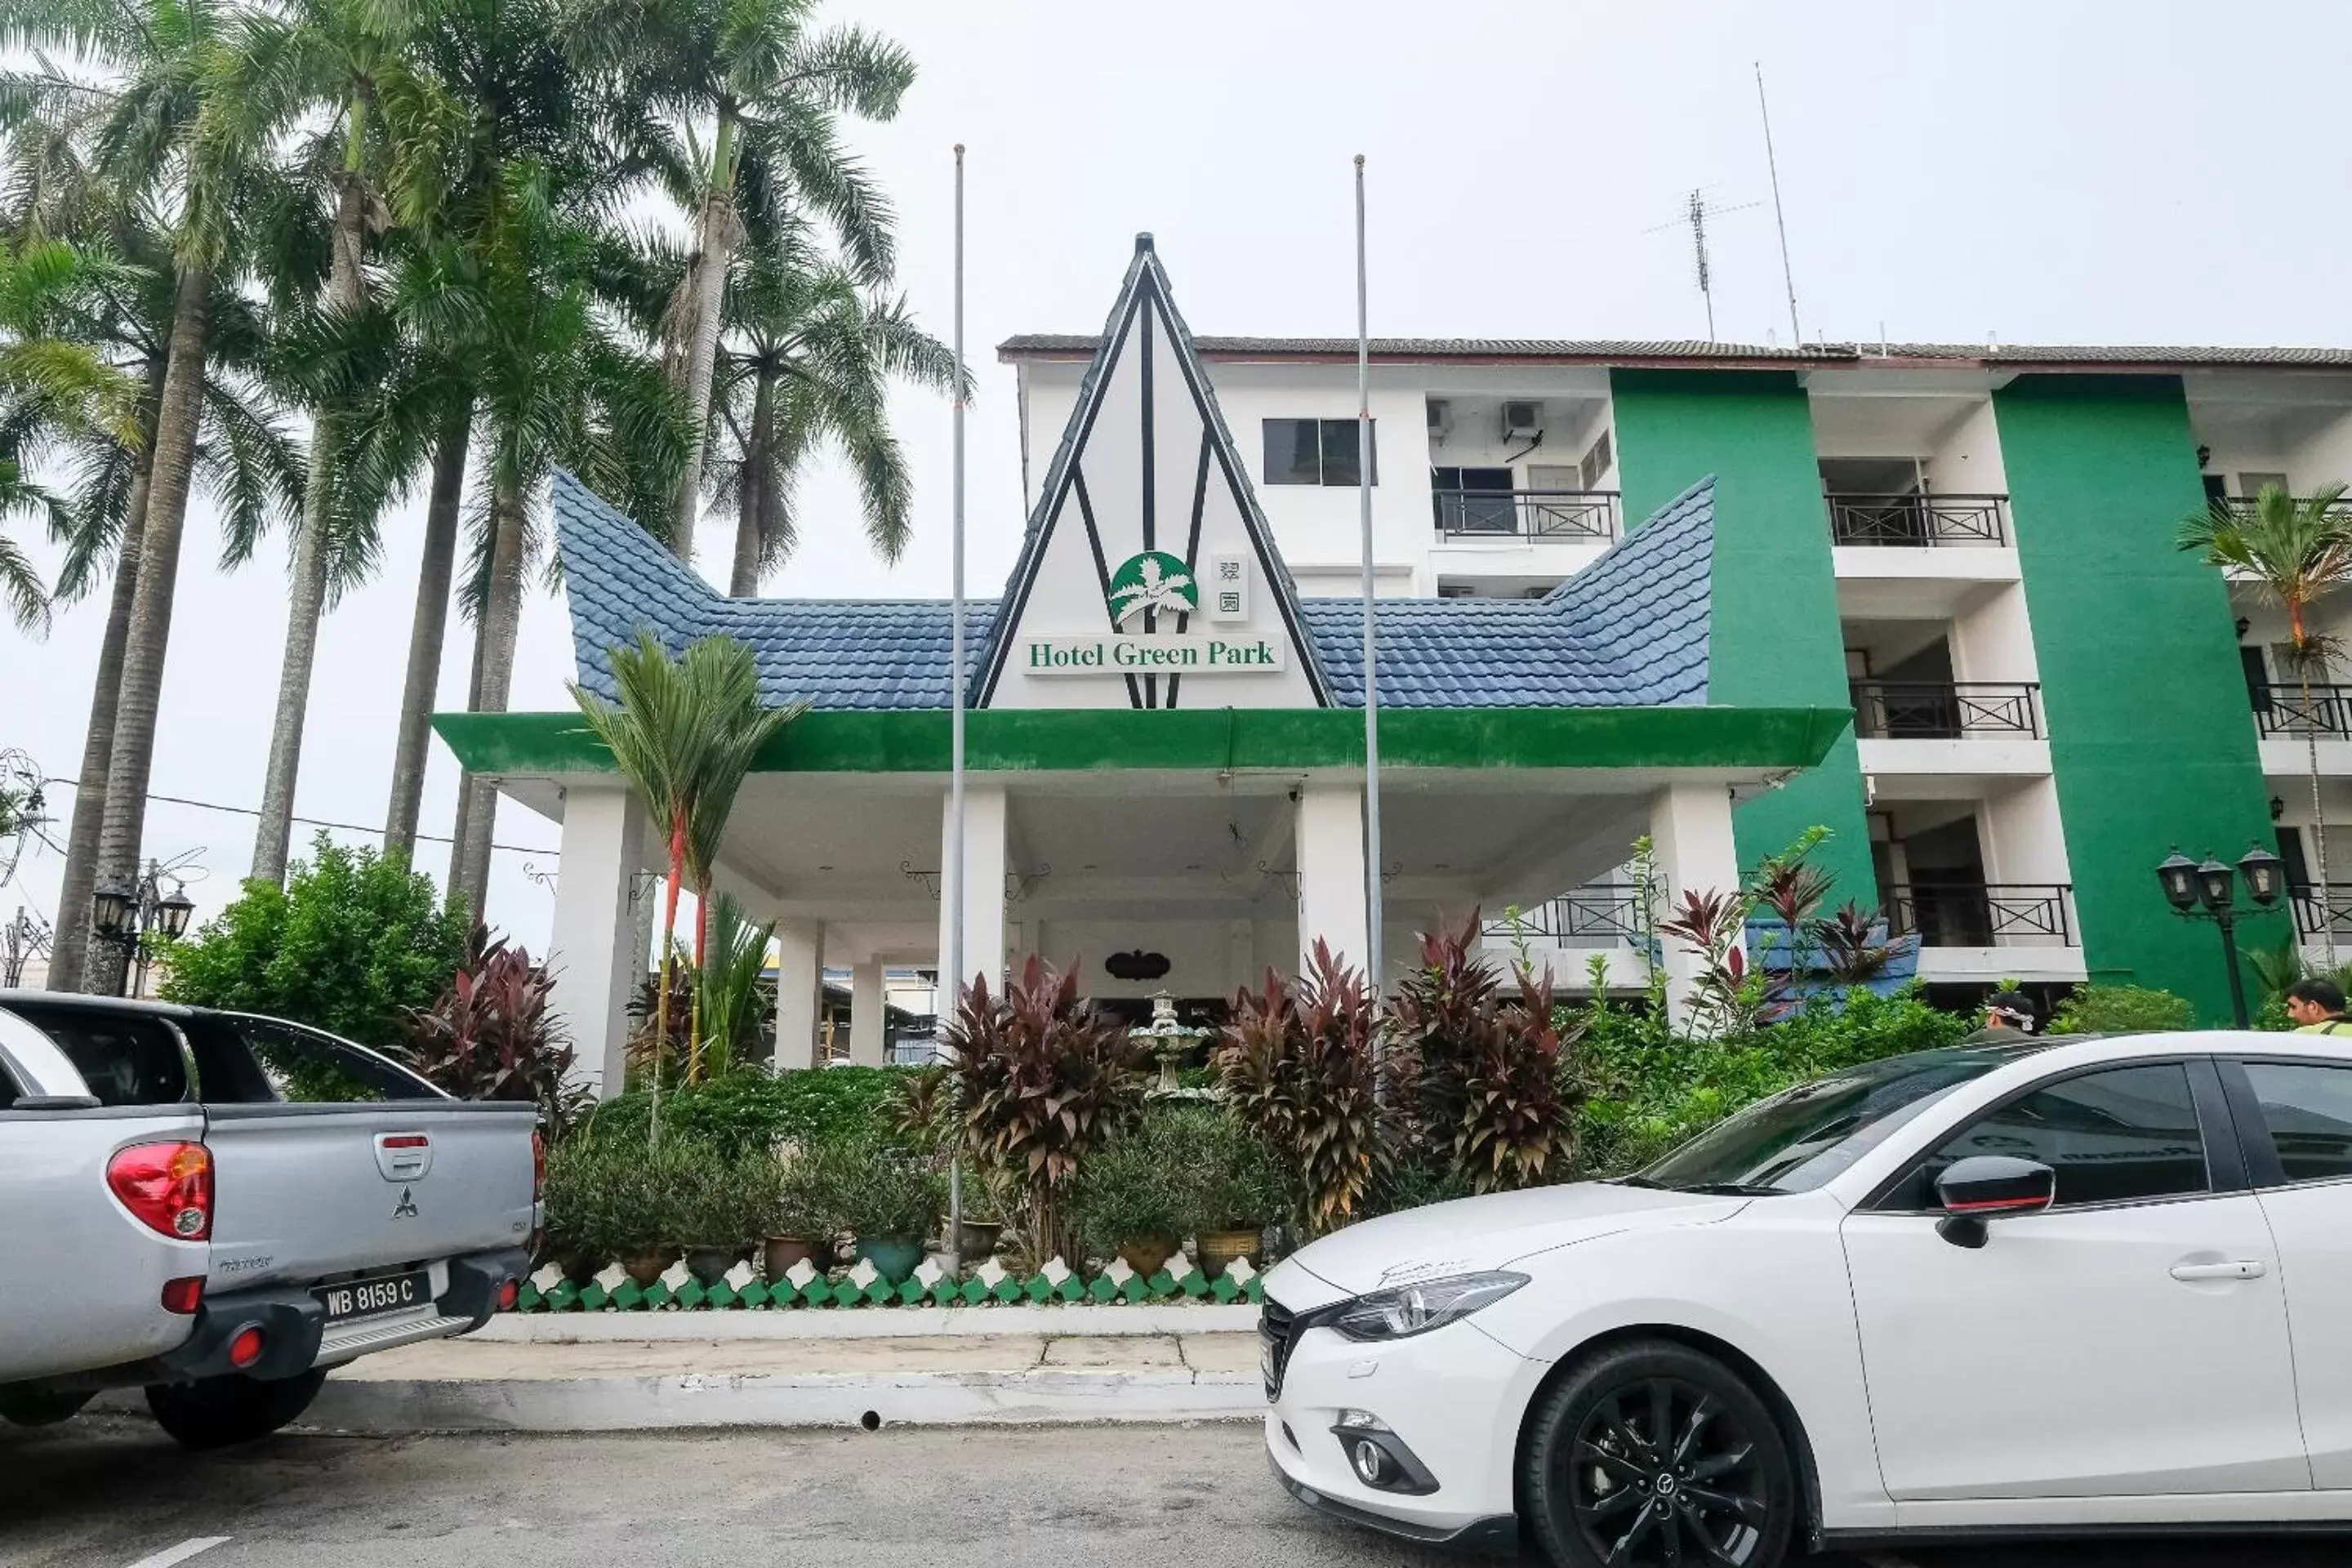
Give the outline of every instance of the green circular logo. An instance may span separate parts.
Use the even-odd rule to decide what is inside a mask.
[[[1114,629],[1124,629],[1134,617],[1146,611],[1191,612],[1199,608],[1199,590],[1190,568],[1179,558],[1163,551],[1146,551],[1130,557],[1118,567],[1110,579],[1108,604]]]

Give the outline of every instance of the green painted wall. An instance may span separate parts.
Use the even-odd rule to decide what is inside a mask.
[[[2022,376],[1993,395],[2085,956],[2094,981],[2159,986],[2192,998],[2207,1022],[2228,1022],[2227,981],[2211,926],[2174,918],[2160,897],[2152,868],[2175,842],[2195,856],[2210,847],[2232,862],[2252,839],[2273,845],[2263,781],[2225,584],[2218,571],[2172,547],[2177,521],[2204,499],[2182,389],[2175,376]],[[2286,933],[2283,916],[2249,920],[2241,939],[2268,945]]]
[[[1709,695],[1713,703],[1847,709],[1850,705],[1829,535],[1807,396],[1790,372],[1612,371],[1614,422],[1626,518],[1636,524],[1710,472],[1717,478]],[[1836,878],[1833,900],[1855,899],[1867,907],[1878,901],[1870,859],[1856,744],[1850,721],[1819,766],[1740,808],[1734,820],[1739,854],[1748,866],[1782,848],[1813,824],[1827,826],[1834,835],[1815,856]]]

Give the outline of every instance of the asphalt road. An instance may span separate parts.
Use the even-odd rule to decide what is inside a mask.
[[[0,1565],[21,1568],[510,1568],[816,1561],[834,1568],[904,1568],[912,1562],[1114,1563],[1124,1568],[1197,1568],[1209,1563],[1371,1568],[1477,1561],[1413,1550],[1315,1517],[1279,1493],[1265,1474],[1255,1426],[885,1430],[877,1434],[361,1438],[286,1436],[228,1455],[186,1456],[143,1421],[86,1419],[38,1433],[0,1427]],[[2347,1543],[2139,1542],[2105,1546],[1908,1552],[1873,1560],[1879,1568],[2341,1568]]]

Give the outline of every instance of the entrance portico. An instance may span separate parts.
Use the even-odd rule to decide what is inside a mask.
[[[556,479],[555,514],[583,687],[611,697],[607,650],[645,628],[675,651],[701,636],[731,635],[753,649],[768,701],[814,704],[759,756],[738,797],[719,858],[719,883],[757,920],[779,922],[778,1066],[813,1061],[824,967],[851,972],[853,1059],[880,1060],[883,967],[938,965],[951,910],[963,909],[964,976],[997,977],[1028,952],[1082,964],[1081,986],[1096,997],[1221,997],[1299,964],[1318,938],[1359,966],[1367,954],[1360,601],[1297,598],[1152,252],[1140,248],[1040,498],[1004,599],[970,608],[968,765],[962,876],[947,852],[950,612],[939,602],[729,600],[567,474]],[[1851,718],[1844,710],[1728,708],[1709,702],[1715,491],[1702,480],[1582,573],[1540,600],[1379,600],[1384,943],[1392,973],[1412,962],[1412,933],[1469,913],[1538,905],[1622,864],[1646,834],[1668,889],[1735,887],[1731,805],[1818,761]],[[469,767],[564,826],[556,923],[557,1000],[589,1069],[609,1091],[623,1066],[623,1000],[640,961],[627,889],[659,856],[601,748],[573,714],[447,715],[436,724]],[[1667,961],[1676,1001],[1690,977]]]

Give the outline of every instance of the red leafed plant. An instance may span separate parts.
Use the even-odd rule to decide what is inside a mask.
[[[462,1100],[526,1101],[538,1104],[542,1125],[552,1139],[565,1131],[588,1101],[588,1090],[571,1078],[575,1053],[560,1023],[548,1009],[554,977],[523,949],[490,936],[487,927],[477,922],[450,985],[429,1009],[410,1009],[404,1023],[406,1056],[415,1070],[446,1091]]]
[[[1040,1261],[1057,1253],[1068,1257],[1070,1239],[1062,1217],[1062,1199],[1081,1159],[1138,1114],[1148,1082],[1149,1047],[1131,1038],[1126,1023],[1078,999],[1078,963],[1058,971],[1033,954],[1000,994],[979,978],[961,994],[951,1024],[940,1035],[951,1071],[961,1079],[964,1137],[977,1159],[1005,1171],[1020,1183],[1029,1202],[1030,1242]]]
[[[1294,1172],[1300,1194],[1304,1228],[1320,1235],[1359,1217],[1376,1178],[1392,1158],[1377,1093],[1374,1044],[1380,1020],[1360,973],[1342,966],[1319,939],[1294,993],[1271,968],[1261,994],[1241,990],[1213,1063],[1234,1113],[1261,1135]],[[1391,1061],[1402,1078],[1409,1067],[1409,1047],[1391,1053]]]
[[[1661,937],[1678,942],[1700,961],[1692,981],[1689,1008],[1691,1032],[1696,1037],[1712,1039],[1746,1032],[1788,1014],[1786,978],[1749,965],[1742,944],[1750,904],[1743,894],[1684,889],[1671,907],[1672,914],[1656,926]]]
[[[1391,1010],[1397,1034],[1419,1069],[1408,1100],[1416,1151],[1442,1154],[1480,1192],[1529,1185],[1556,1178],[1569,1163],[1574,1144],[1574,1096],[1562,1088],[1561,1058],[1570,1043],[1554,1024],[1553,984],[1548,971],[1539,981],[1523,966],[1517,973],[1516,994],[1507,994],[1489,956],[1476,950],[1482,923],[1475,910],[1458,929],[1422,934],[1421,965],[1400,982]]]

